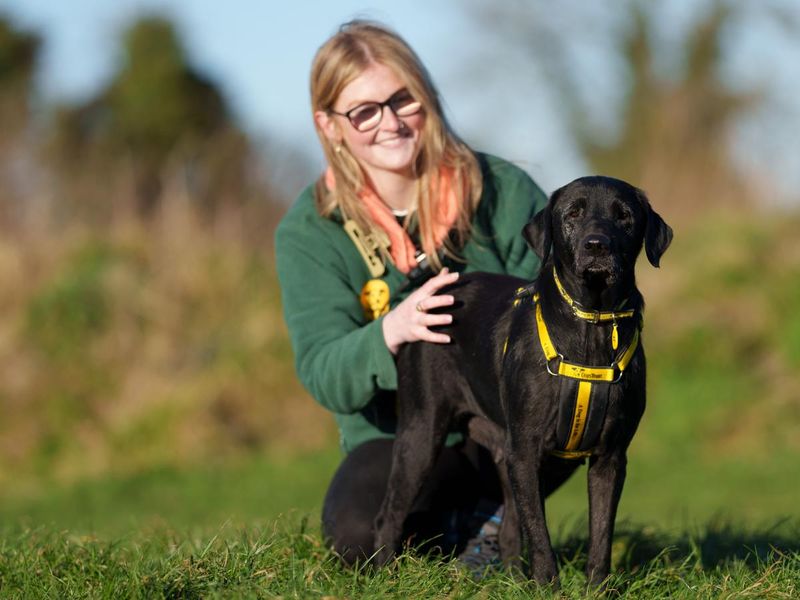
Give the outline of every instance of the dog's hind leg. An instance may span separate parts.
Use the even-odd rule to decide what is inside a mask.
[[[521,572],[522,568],[521,557],[522,550],[518,512],[511,486],[507,461],[504,455],[500,462],[496,463],[497,469],[503,492],[504,502],[504,512],[499,534],[499,541],[501,556],[505,565],[512,570]]]
[[[624,449],[620,448],[608,453],[591,458],[588,475],[590,521],[590,536],[586,572],[589,583],[596,586],[603,583],[610,571],[611,549],[616,514],[626,475],[626,454]]]
[[[482,417],[474,417],[469,420],[467,428],[470,438],[489,450],[495,463],[502,490],[504,507],[503,516],[499,532],[499,541],[501,558],[506,566],[512,568],[521,568],[521,545],[519,529],[519,522],[508,473],[507,462],[505,454],[505,435],[504,430],[494,423]]]
[[[416,415],[411,423],[400,426],[394,443],[392,465],[386,495],[374,522],[376,552],[374,559],[375,563],[380,566],[389,562],[394,556],[399,544],[405,519],[409,513],[423,483],[430,472],[446,438],[448,420],[447,415]]]

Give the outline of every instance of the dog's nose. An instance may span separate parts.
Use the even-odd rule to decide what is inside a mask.
[[[584,238],[584,248],[590,256],[601,256],[609,254],[610,250],[610,240],[607,236],[599,234],[593,234]]]

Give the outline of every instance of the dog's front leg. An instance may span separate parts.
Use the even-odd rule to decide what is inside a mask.
[[[610,570],[612,541],[616,514],[626,475],[627,458],[624,448],[591,458],[588,474],[590,521],[590,536],[586,574],[591,585],[598,586],[608,577]]]
[[[538,452],[538,440],[523,438],[512,440],[512,446],[508,458],[508,468],[519,520],[528,550],[529,570],[534,580],[541,584],[557,584],[557,567],[545,518],[543,493],[540,479],[541,457]]]

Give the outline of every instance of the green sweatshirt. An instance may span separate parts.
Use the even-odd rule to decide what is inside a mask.
[[[397,376],[394,359],[385,344],[382,331],[382,317],[368,322],[359,298],[364,284],[372,278],[365,262],[337,218],[323,218],[316,211],[313,186],[309,186],[300,195],[279,224],[276,234],[277,271],[281,287],[284,315],[295,356],[295,366],[301,382],[318,402],[333,413],[340,431],[342,449],[347,453],[367,440],[383,437],[393,437],[395,429],[395,395]],[[445,262],[451,270],[506,273],[532,280],[538,270],[540,262],[521,235],[522,228],[546,203],[547,197],[525,172],[508,162],[490,155],[477,155],[483,168],[484,190],[474,218],[471,238],[462,251],[465,262]],[[407,278],[389,262],[382,278],[390,289],[390,307],[395,306],[410,290],[398,293]]]

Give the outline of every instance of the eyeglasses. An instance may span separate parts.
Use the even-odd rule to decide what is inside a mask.
[[[384,107],[388,106],[397,117],[407,117],[418,113],[422,107],[421,102],[415,100],[407,90],[403,89],[397,92],[384,102],[370,102],[362,104],[344,113],[337,112],[331,109],[329,112],[336,115],[347,117],[354,128],[360,132],[370,131],[378,126],[382,119]]]

